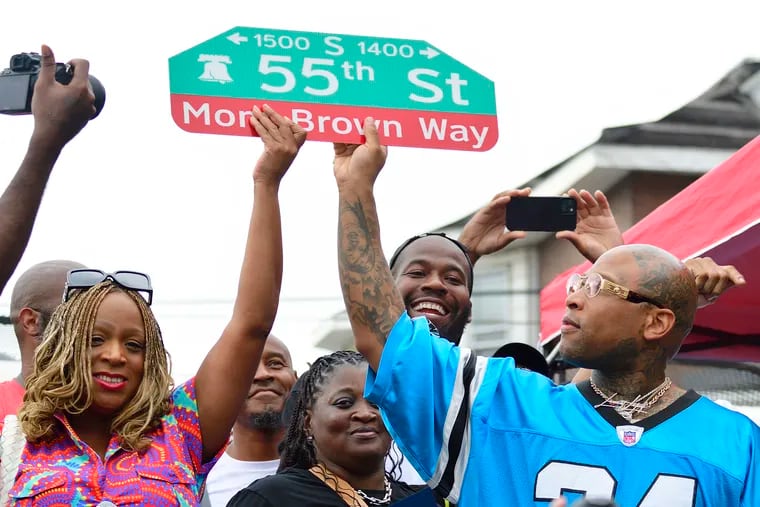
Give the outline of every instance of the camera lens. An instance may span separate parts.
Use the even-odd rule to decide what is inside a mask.
[[[21,72],[27,70],[27,64],[28,56],[24,54],[18,54],[12,56],[10,62],[10,69],[15,72]]]
[[[576,208],[575,209],[576,204],[574,200],[564,200],[561,204],[560,208],[562,213],[567,214],[571,214],[575,212]]]

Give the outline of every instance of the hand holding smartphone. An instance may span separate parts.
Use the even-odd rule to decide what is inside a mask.
[[[541,231],[552,232],[566,230],[575,230],[576,226],[577,202],[571,197],[554,196],[546,197],[536,197],[532,196],[522,197],[517,196],[511,198],[506,207],[506,216],[505,220],[507,229],[511,231]]]

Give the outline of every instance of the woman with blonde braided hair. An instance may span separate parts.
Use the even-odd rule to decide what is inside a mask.
[[[43,341],[36,351],[34,372],[27,381],[26,402],[21,411],[22,427],[27,438],[35,441],[52,435],[55,425],[55,412],[67,412],[69,419],[75,419],[93,404],[95,393],[92,386],[96,381],[89,358],[91,345],[84,340],[66,340],[66,336],[92,336],[94,343],[101,339],[95,333],[97,311],[108,294],[122,294],[132,300],[138,308],[144,331],[144,345],[128,343],[126,348],[144,349],[144,375],[131,401],[111,422],[111,431],[119,436],[121,447],[139,452],[151,443],[145,433],[159,424],[161,415],[168,413],[172,384],[169,355],[164,347],[159,327],[145,299],[135,291],[125,290],[116,281],[109,279],[85,291],[77,290],[68,303],[60,305],[52,317]],[[70,273],[69,277],[92,273],[97,276],[97,271],[81,269]]]
[[[11,506],[198,506],[206,476],[224,449],[233,424],[251,384],[277,310],[282,274],[282,245],[278,195],[280,182],[306,138],[305,130],[265,105],[262,111],[254,106],[250,122],[265,144],[253,173],[254,202],[237,295],[230,321],[192,379],[172,389],[168,354],[162,342],[160,329],[151,310],[153,291],[149,275],[132,271],[104,272],[87,268],[69,271],[63,303],[56,310],[39,346],[18,419],[27,439],[9,496]]]
[[[363,396],[367,367],[366,359],[355,351],[340,351],[318,358],[299,380],[300,388],[292,393],[294,406],[286,436],[281,449],[280,468],[276,474],[257,480],[230,500],[227,507],[309,507],[313,506],[364,507],[391,505],[416,493],[418,489],[398,481],[396,466],[386,471],[385,462],[391,448],[391,440],[376,406],[369,403]],[[414,505],[436,505],[431,490],[425,488]]]

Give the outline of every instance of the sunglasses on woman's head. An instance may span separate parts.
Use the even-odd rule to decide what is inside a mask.
[[[141,272],[122,270],[111,273],[107,273],[103,271],[94,269],[75,269],[68,272],[66,284],[64,289],[63,302],[68,301],[72,291],[77,290],[87,289],[107,280],[111,280],[118,285],[124,288],[144,294],[147,304],[151,305],[153,291],[149,275]]]

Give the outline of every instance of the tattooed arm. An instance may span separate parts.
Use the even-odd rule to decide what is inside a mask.
[[[381,246],[379,224],[373,190],[374,183],[386,160],[387,149],[379,143],[378,133],[373,118],[367,118],[364,123],[365,145],[335,144],[334,173],[338,187],[339,195],[338,250],[339,271],[344,301],[355,339],[357,350],[365,356],[373,370],[377,371],[385,342],[391,329],[404,310],[403,301],[396,287]]]

